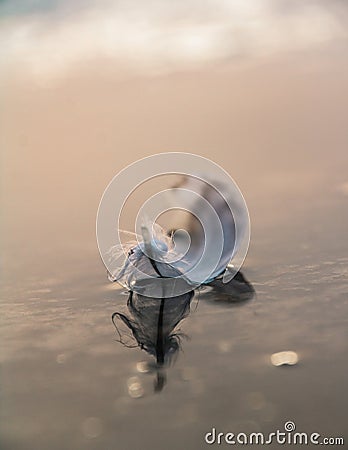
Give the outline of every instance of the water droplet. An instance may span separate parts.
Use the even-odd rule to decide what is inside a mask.
[[[275,353],[271,355],[271,363],[275,366],[289,365],[293,365],[297,364],[299,359],[297,353],[293,351],[283,351],[281,352]]]
[[[56,362],[59,364],[64,364],[66,361],[66,355],[63,353],[59,354],[58,354],[56,358]]]
[[[146,373],[150,372],[150,368],[148,362],[146,361],[141,361],[136,363],[136,368],[139,373]]]
[[[139,378],[137,377],[130,377],[127,382],[128,388],[128,392],[131,398],[141,398],[144,394],[144,390]]]
[[[218,349],[220,353],[229,353],[233,346],[232,342],[225,340],[221,340],[223,341],[219,341],[217,345],[218,345]]]
[[[89,439],[92,439],[97,437],[101,434],[102,430],[102,423],[99,417],[89,417],[84,420],[84,421],[82,425],[82,431],[85,437]]]

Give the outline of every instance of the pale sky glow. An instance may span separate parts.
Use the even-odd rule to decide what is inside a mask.
[[[78,64],[97,58],[106,58],[112,60],[128,70],[144,73],[166,73],[175,70],[187,69],[211,62],[238,57],[248,58],[268,55],[279,52],[301,50],[317,46],[335,39],[347,39],[347,29],[337,8],[328,8],[324,2],[301,2],[290,11],[281,11],[273,6],[284,3],[265,0],[222,1],[189,2],[155,2],[134,4],[132,9],[132,3],[90,2],[88,7],[77,8],[57,14],[55,10],[45,14],[37,11],[26,14],[1,15],[0,47],[1,68],[9,71],[13,67],[37,76],[61,76]]]

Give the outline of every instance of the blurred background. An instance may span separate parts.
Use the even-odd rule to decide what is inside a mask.
[[[116,449],[151,448],[202,448],[204,434],[214,426],[224,431],[273,431],[287,420],[294,420],[301,430],[341,436],[346,431],[348,256],[347,222],[348,180],[348,4],[343,0],[306,0],[125,1],[1,0],[0,5],[1,170],[2,232],[2,401],[1,416],[3,449],[105,448]],[[168,384],[162,394],[154,396],[147,377],[140,398],[134,399],[127,390],[127,379],[143,356],[140,350],[125,349],[116,343],[110,318],[117,304],[127,301],[120,290],[108,284],[95,242],[95,217],[100,197],[112,177],[128,164],[144,156],[167,151],[192,152],[210,158],[229,172],[244,193],[251,217],[252,237],[243,272],[257,291],[254,301],[237,308],[216,299],[201,299],[196,312],[184,322],[191,339],[169,373]],[[271,365],[269,355],[282,350],[294,350],[300,358],[297,367],[279,368]]]

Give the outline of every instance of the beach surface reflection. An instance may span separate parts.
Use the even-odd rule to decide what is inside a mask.
[[[282,428],[287,420],[295,421],[298,431],[317,432],[324,436],[342,436],[346,432],[348,324],[348,164],[346,119],[348,115],[346,37],[340,34],[307,48],[283,50],[253,60],[214,59],[180,69],[180,61],[170,62],[171,69],[129,73],[120,69],[120,62],[96,58],[97,63],[74,68],[56,78],[37,76],[37,72],[20,73],[13,68],[10,76],[1,78],[5,108],[2,120],[3,162],[3,217],[2,340],[1,440],[4,450],[116,449],[202,449],[205,436],[213,427],[222,432],[272,432]],[[250,301],[235,302],[228,294],[204,288],[191,301],[191,312],[179,325],[184,337],[174,363],[166,369],[165,378],[156,378],[162,389],[154,389],[153,357],[140,348],[130,349],[117,343],[118,335],[110,317],[127,303],[128,293],[108,280],[95,243],[95,215],[104,187],[119,170],[136,159],[163,151],[189,151],[213,159],[232,175],[243,192],[250,211],[252,231],[250,249],[242,271],[256,292]],[[130,228],[133,210],[124,228]]]

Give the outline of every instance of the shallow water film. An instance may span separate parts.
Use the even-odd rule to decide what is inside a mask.
[[[174,2],[166,4],[155,1],[138,8],[131,2],[34,2],[1,1],[1,90],[2,204],[1,231],[2,235],[0,445],[4,450],[79,450],[188,449],[246,447],[245,436],[261,432],[266,442],[270,433],[285,432],[287,438],[297,432],[311,436],[319,433],[318,444],[332,437],[330,448],[347,448],[348,299],[348,68],[347,5],[343,2],[251,2]],[[236,180],[248,204],[251,222],[250,250],[240,272],[227,286],[218,281],[177,298],[147,300],[108,280],[106,270],[100,259],[95,236],[95,218],[101,195],[114,174],[139,158],[166,151],[192,152],[217,162]],[[135,213],[150,192],[139,190],[123,216],[123,228],[131,231]],[[275,437],[266,445],[277,450],[282,445]],[[288,446],[299,447],[299,442],[288,441]]]

